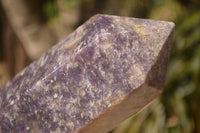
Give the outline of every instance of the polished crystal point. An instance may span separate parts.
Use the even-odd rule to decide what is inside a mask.
[[[0,90],[0,132],[3,133],[92,133],[106,133],[115,127],[124,120],[140,110],[158,96],[160,95],[164,87],[165,78],[172,40],[172,35],[174,24],[170,22],[142,19],[104,15],[95,15],[66,38],[48,51],[18,74],[10,81],[5,84]]]

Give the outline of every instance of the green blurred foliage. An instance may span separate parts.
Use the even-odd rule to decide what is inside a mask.
[[[56,17],[57,17],[58,13],[57,4],[56,6],[56,1],[52,0],[47,0],[49,1],[46,1],[43,7],[43,11],[46,18],[46,19],[50,20]]]

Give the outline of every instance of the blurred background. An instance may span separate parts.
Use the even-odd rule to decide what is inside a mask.
[[[161,97],[155,100],[152,105],[137,114],[124,122],[110,133],[200,133],[200,0],[0,0],[0,87],[7,81],[38,57],[48,49],[64,38],[93,15],[99,13],[150,19],[173,21],[176,25],[174,35],[173,46],[170,59],[165,89]]]

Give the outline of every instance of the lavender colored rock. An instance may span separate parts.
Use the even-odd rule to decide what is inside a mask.
[[[95,15],[70,35],[64,40],[52,48],[17,75],[9,82],[4,85],[0,90],[0,132],[3,133],[64,133],[106,133],[115,127],[121,122],[133,114],[137,112],[154,99],[161,94],[164,87],[165,78],[172,39],[172,35],[174,24],[170,22],[159,21],[104,15]]]

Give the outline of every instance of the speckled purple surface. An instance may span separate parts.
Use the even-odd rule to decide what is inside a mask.
[[[143,84],[147,84],[159,90],[163,88],[171,44],[172,34],[174,24],[170,22],[159,21],[122,17],[103,15],[96,15],[89,20],[61,42],[52,48],[17,75],[13,79],[0,89],[0,133],[7,133],[59,133],[63,132],[70,133],[77,131],[111,107],[117,104],[136,89]]]

